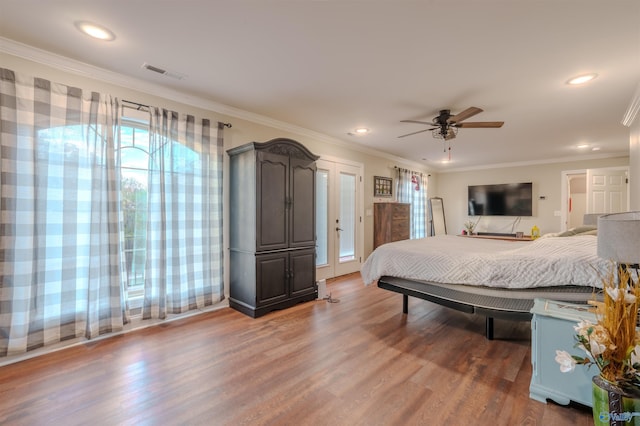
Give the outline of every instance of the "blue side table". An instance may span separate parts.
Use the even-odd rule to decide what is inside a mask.
[[[592,377],[598,374],[598,369],[594,366],[590,368],[579,364],[574,371],[569,373],[560,372],[559,365],[555,360],[556,350],[564,350],[573,355],[586,356],[583,350],[574,347],[575,341],[575,331],[573,327],[581,320],[588,320],[595,324],[596,320],[596,314],[589,311],[590,306],[560,302],[537,298],[531,311],[533,315],[531,322],[532,332],[532,374],[530,386],[530,398],[546,403],[548,398],[559,404],[567,405],[572,401],[591,407],[592,403]]]

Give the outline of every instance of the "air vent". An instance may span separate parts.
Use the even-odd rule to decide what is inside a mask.
[[[165,74],[166,72],[166,70],[155,67],[151,65],[145,63],[144,65],[143,63],[143,67],[151,71],[161,74]]]
[[[148,70],[168,77],[179,80],[183,80],[187,77],[185,76],[187,75],[176,72],[163,69],[149,64],[145,62],[144,64],[143,62],[142,68],[144,68]]]

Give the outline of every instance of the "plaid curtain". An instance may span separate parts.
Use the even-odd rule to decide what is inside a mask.
[[[222,207],[222,174],[223,124],[218,125],[217,135],[211,135],[210,120],[198,121],[192,116],[157,108],[151,108],[150,131],[150,152],[148,201],[147,256],[143,318],[165,318],[168,313],[178,313],[205,307],[221,300],[223,296]]]
[[[415,172],[401,168],[396,168],[396,192],[398,202],[405,203],[410,203],[411,207],[410,238],[412,239],[423,238],[427,236],[426,228],[427,220],[427,192],[428,176],[419,172]]]
[[[115,161],[114,139],[118,132],[118,102],[108,96],[58,84],[42,79],[16,75],[12,71],[0,68],[0,153],[1,157],[0,196],[0,356],[15,355],[46,345],[78,337],[90,338],[121,329],[126,320],[124,310],[122,241],[120,237],[119,176]]]

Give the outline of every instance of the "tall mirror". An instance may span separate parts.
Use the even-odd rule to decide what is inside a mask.
[[[439,197],[433,197],[429,199],[429,204],[431,223],[431,235],[446,235],[446,226],[443,203],[443,199]]]

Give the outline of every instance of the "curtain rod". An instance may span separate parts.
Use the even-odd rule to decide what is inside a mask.
[[[127,100],[122,100],[122,102],[128,103],[136,106],[138,111],[145,109],[149,110],[150,106],[148,105],[143,104]],[[230,128],[232,128],[232,124],[227,122],[218,122],[221,124],[225,127]]]
[[[425,173],[402,168],[398,166],[394,166],[394,169],[406,170],[414,174],[424,175]],[[431,174],[426,174],[428,178],[429,176],[430,178]]]
[[[131,101],[125,100],[123,100],[121,101],[130,104],[135,105],[137,110],[140,110],[145,109],[143,108],[149,109],[149,105],[147,105]]]

